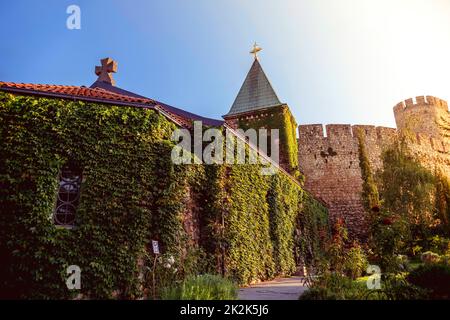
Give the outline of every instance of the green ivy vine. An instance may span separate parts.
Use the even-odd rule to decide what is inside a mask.
[[[320,249],[321,234],[326,228],[326,209],[282,173],[267,177],[260,174],[261,165],[175,165],[169,160],[173,143],[170,138],[175,126],[163,116],[150,109],[106,105],[39,97],[14,95],[0,92],[0,229],[0,296],[11,298],[73,298],[79,294],[86,298],[142,298],[148,285],[142,275],[149,253],[149,243],[153,238],[160,241],[163,252],[174,256],[180,269],[178,279],[197,273],[213,270],[243,283],[292,273],[296,267],[295,254],[316,255]],[[56,227],[51,218],[55,207],[60,168],[68,162],[74,162],[84,171],[75,227],[71,229]],[[69,291],[66,286],[66,267],[77,264],[82,270],[82,287],[80,291]],[[186,211],[194,212],[200,239],[192,239],[186,228]],[[304,236],[300,242],[294,237],[300,221]]]

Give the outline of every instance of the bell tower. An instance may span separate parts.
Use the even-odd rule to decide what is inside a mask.
[[[241,129],[246,130],[250,128],[257,130],[263,128],[268,130],[273,129],[279,129],[279,149],[280,163],[281,167],[296,177],[298,174],[298,163],[296,130],[297,124],[287,104],[281,102],[276,94],[259,61],[258,53],[263,49],[255,43],[252,50],[250,52],[254,58],[253,63],[228,113],[223,116],[227,125],[235,129]]]

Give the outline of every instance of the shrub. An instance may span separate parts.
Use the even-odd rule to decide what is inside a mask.
[[[187,278],[180,285],[173,287],[169,287],[162,290],[161,299],[166,300],[234,300],[237,296],[237,286],[230,280],[217,275],[206,274]]]
[[[434,299],[450,299],[450,266],[443,264],[427,264],[417,268],[417,269],[413,271],[407,276],[407,280],[411,283],[422,288],[426,289],[430,291],[430,297]]]
[[[397,255],[403,251],[404,245],[408,237],[408,223],[401,217],[385,211],[382,211],[373,216],[372,214],[370,227],[371,239],[371,248],[373,252],[373,257],[383,272],[395,272],[402,271],[399,265]]]
[[[427,291],[412,284],[408,282],[404,275],[400,274],[387,274],[382,276],[382,289],[377,293],[378,299],[387,300],[414,300],[423,299],[428,298]]]
[[[414,245],[413,247],[412,245],[411,251],[413,252],[411,252],[413,256],[416,256],[422,252],[423,249],[424,248],[419,245]]]
[[[344,276],[335,273],[333,274],[328,274],[313,281],[309,289],[300,296],[298,300],[412,300],[427,298],[427,291],[421,288],[415,286],[407,281],[404,276],[392,274],[384,275],[381,284],[381,289],[376,290],[367,288],[366,281],[354,281]]]
[[[339,300],[339,298],[332,292],[326,288],[324,287],[313,287],[305,291],[299,296],[299,300]]]
[[[314,281],[309,289],[302,294],[299,298],[299,300],[354,300],[361,299],[367,291],[365,284],[354,281],[351,279],[336,273],[330,273],[322,276]]]
[[[450,267],[450,255],[448,254],[444,255],[440,257],[440,261],[442,264],[449,265]]]
[[[408,257],[405,255],[400,255],[402,254],[398,255],[397,256],[397,261],[401,270],[405,270],[403,271],[409,270],[410,266]]]
[[[333,229],[333,235],[329,242],[326,245],[326,257],[333,271],[340,274],[344,272],[346,257],[345,244],[348,239],[348,232],[346,228],[343,220],[339,218],[336,222]]]
[[[450,244],[450,240],[448,238],[442,237],[438,235],[435,235],[428,239],[427,239],[429,243],[430,249],[430,250],[439,254],[444,254],[448,249]]]
[[[359,244],[355,243],[346,253],[346,258],[344,264],[344,271],[351,279],[355,279],[361,276],[367,267],[367,260],[366,255],[364,251]]]
[[[440,256],[437,254],[433,252],[429,251],[422,253],[421,257],[421,261],[426,264],[434,264],[439,262],[440,260]]]

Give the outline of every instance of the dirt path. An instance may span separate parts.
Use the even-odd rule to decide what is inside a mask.
[[[301,293],[307,289],[303,284],[303,278],[299,277],[292,277],[288,278],[280,278],[270,281],[260,283],[243,288],[239,289],[238,299],[243,300],[297,300]]]

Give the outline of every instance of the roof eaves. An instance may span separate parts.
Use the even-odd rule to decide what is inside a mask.
[[[162,114],[172,122],[181,127],[186,127],[181,122],[167,112],[157,104],[148,104],[131,102],[116,100],[96,98],[58,93],[28,89],[0,86],[0,91],[15,93],[48,97],[53,98],[58,98],[70,100],[75,101],[82,101],[99,103],[113,105],[127,106],[150,109],[154,110]]]
[[[132,106],[136,107],[149,108],[154,108],[154,105],[142,103],[132,102],[117,100],[98,98],[76,95],[72,95],[68,94],[51,92],[47,91],[42,91],[30,89],[16,88],[12,87],[0,86],[1,91],[34,95],[66,99],[75,101],[80,100],[78,101],[83,101],[103,103],[114,105]]]
[[[288,104],[284,103],[280,103],[278,104],[277,104],[266,106],[259,107],[253,110],[249,111],[244,111],[240,112],[230,113],[227,114],[222,116],[224,119],[227,119],[242,116],[254,114],[256,112],[262,112],[269,109],[284,106]]]

